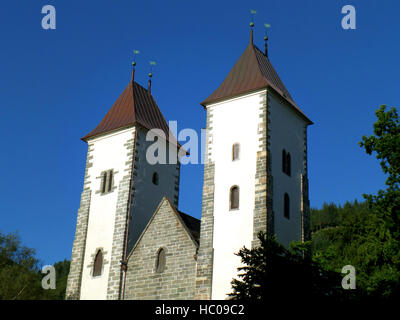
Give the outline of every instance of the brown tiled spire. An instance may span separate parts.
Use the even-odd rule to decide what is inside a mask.
[[[81,139],[87,142],[87,139],[130,126],[138,124],[147,129],[157,128],[163,130],[167,138],[176,141],[174,137],[169,137],[169,127],[156,102],[150,92],[134,81],[135,69],[133,64],[131,80],[108,112],[99,124],[88,134]]]
[[[303,118],[310,123],[312,123],[296,104],[266,55],[253,44],[253,30],[250,31],[250,41],[247,47],[234,66],[219,87],[207,98],[200,104],[205,107],[206,105],[258,90],[265,88],[271,88],[297,110]]]

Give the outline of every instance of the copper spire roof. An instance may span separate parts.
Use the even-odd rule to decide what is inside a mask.
[[[275,91],[281,96],[310,124],[312,123],[296,104],[272,65],[268,57],[252,43],[252,31],[249,44],[243,53],[220,86],[206,99],[200,104],[204,106],[225,99],[230,98],[253,91],[269,87]]]
[[[137,83],[133,81],[133,74],[132,79],[122,93],[97,127],[81,139],[85,141],[90,138],[119,129],[138,124],[150,130],[150,129],[157,128],[163,130],[168,140],[169,138],[169,127],[158,106],[154,98],[147,90]],[[176,144],[176,139],[171,137],[174,141]]]

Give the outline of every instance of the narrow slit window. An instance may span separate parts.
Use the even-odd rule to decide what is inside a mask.
[[[291,158],[290,153],[287,153],[286,164],[286,171],[287,175],[289,175],[290,177],[291,173]]]
[[[113,181],[113,171],[111,171],[113,170],[109,171],[108,184],[108,191],[109,193],[112,189]]]
[[[106,192],[107,176],[107,172],[104,172],[102,176],[102,183],[101,192],[104,193]]]
[[[159,183],[159,176],[157,172],[154,172],[152,178],[152,182],[154,185],[158,185]]]
[[[240,209],[239,208],[239,187],[237,186],[233,186],[230,190],[230,210]]]
[[[284,217],[288,219],[290,218],[290,199],[288,194],[286,192],[284,195]]]
[[[95,257],[93,268],[93,276],[100,276],[102,273],[103,259],[103,255],[101,250],[98,250],[98,251]]]
[[[238,160],[239,158],[240,149],[240,145],[237,143],[235,143],[232,147],[232,161]]]
[[[286,173],[286,169],[287,165],[286,164],[287,158],[285,149],[283,149],[282,152],[282,172]]]
[[[155,268],[157,273],[161,273],[165,270],[166,262],[166,257],[165,250],[162,248],[161,247],[158,251],[156,260],[156,264]]]

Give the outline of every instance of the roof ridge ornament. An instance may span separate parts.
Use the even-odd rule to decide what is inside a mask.
[[[154,61],[150,61],[150,71],[148,75],[149,76],[148,85],[148,93],[151,94],[151,79],[153,75],[152,72],[153,65],[154,67],[156,64],[156,62]]]
[[[268,56],[268,46],[267,41],[268,43],[268,38],[267,31],[269,27],[270,29],[271,25],[266,23],[264,24],[265,28],[265,34],[264,38],[265,44],[265,51],[264,53],[267,58]]]
[[[250,29],[251,27],[250,36],[250,44],[253,44],[253,33],[254,21],[254,17],[257,12],[256,10],[252,9],[250,11],[251,16]]]
[[[133,53],[134,53],[132,65],[132,74],[131,81],[133,85],[134,83],[134,77],[136,62],[136,55],[140,53],[140,51],[138,50],[134,50]]]

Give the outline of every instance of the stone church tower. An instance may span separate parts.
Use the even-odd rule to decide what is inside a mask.
[[[237,269],[240,265],[240,258],[234,255],[243,246],[250,247],[258,243],[257,232],[262,231],[277,235],[278,240],[286,246],[293,240],[305,240],[309,238],[309,211],[307,165],[307,126],[312,123],[296,104],[273,67],[268,57],[266,43],[264,53],[253,44],[253,30],[251,30],[250,42],[244,52],[220,86],[202,103],[207,113],[206,163],[204,169],[203,203],[196,283],[196,299],[225,299],[227,293],[231,292],[231,280],[237,276]]]
[[[201,221],[178,210],[180,168],[178,150],[179,145],[173,136],[151,92],[151,81],[147,90],[134,81],[134,68],[130,82],[99,125],[82,139],[88,144],[87,161],[66,293],[67,299],[225,299],[231,291],[231,280],[237,277],[237,269],[240,265],[240,258],[235,255],[243,246],[249,247],[258,245],[257,234],[261,231],[276,235],[279,241],[287,247],[292,240],[306,240],[310,239],[307,163],[307,127],[312,123],[296,104],[269,60],[266,43],[264,53],[254,45],[251,29],[250,42],[223,82],[202,104],[207,113],[207,124],[202,211]],[[146,136],[150,129],[158,129],[157,140],[167,151],[168,163],[150,164],[146,156],[153,141],[147,141]]]
[[[119,299],[125,276],[124,271],[128,253],[138,239],[164,196],[172,200],[174,206],[178,206],[180,168],[178,160],[175,164],[149,164],[146,158],[146,150],[153,141],[146,141],[146,133],[151,129],[160,128],[159,144],[166,146],[167,151],[170,141],[176,148],[170,148],[169,152],[173,153],[171,158],[177,158],[176,142],[173,137],[169,137],[169,128],[150,91],[151,81],[147,90],[134,81],[134,68],[131,80],[104,118],[94,130],[81,139],[88,144],[88,150],[82,196],[78,213],[76,231],[72,254],[70,274],[68,278],[66,299]]]

